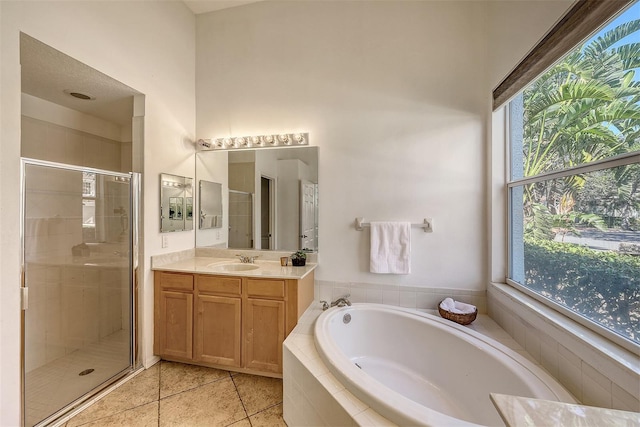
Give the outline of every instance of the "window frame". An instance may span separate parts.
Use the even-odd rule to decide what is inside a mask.
[[[518,187],[552,179],[562,178],[573,175],[603,170],[633,164],[640,164],[640,151],[631,152],[572,167],[542,173],[534,176],[511,179],[512,142],[510,137],[511,117],[511,102],[505,107],[506,135],[506,154],[505,159],[506,183],[505,187],[506,195],[506,202],[507,248],[506,257],[507,274],[504,280],[508,285],[520,291],[539,302],[557,311],[581,325],[586,327],[627,350],[636,353],[640,350],[640,345],[629,339],[566,307],[550,299],[511,279],[512,273],[513,244],[512,246],[513,228],[512,214],[513,210],[512,189]]]

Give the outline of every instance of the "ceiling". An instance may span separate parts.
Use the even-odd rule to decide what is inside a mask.
[[[246,4],[255,3],[263,0],[183,0],[186,5],[191,9],[194,14],[206,13],[228,8],[245,5]]]
[[[131,124],[133,113],[133,96],[140,93],[133,89],[102,73],[21,32],[20,49],[20,54],[22,85],[22,92],[108,121],[123,126],[127,126]],[[96,98],[92,100],[81,100],[73,97],[64,90],[83,93]]]

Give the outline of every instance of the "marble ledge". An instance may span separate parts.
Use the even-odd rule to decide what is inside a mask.
[[[552,401],[491,393],[491,400],[505,423],[509,427],[532,426],[550,425],[565,426],[598,427],[608,425],[631,426],[640,426],[640,413],[588,406]]]

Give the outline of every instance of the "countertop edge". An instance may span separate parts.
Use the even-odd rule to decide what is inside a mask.
[[[196,257],[192,257],[178,261],[165,263],[158,265],[152,265],[151,271],[165,271],[181,273],[194,274],[240,277],[272,279],[289,279],[300,280],[305,278],[317,267],[317,263],[308,263],[303,267],[288,266],[284,267],[280,266],[278,262],[273,261],[273,266],[269,265],[269,268],[287,269],[286,274],[279,271],[275,271],[271,273],[266,269],[260,269],[259,275],[252,271],[212,271],[205,266],[215,262],[229,262],[237,260],[222,258]],[[297,272],[295,269],[301,269]]]

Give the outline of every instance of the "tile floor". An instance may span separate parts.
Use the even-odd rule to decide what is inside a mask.
[[[282,380],[172,362],[162,361],[138,375],[68,421],[65,427],[88,426],[218,426],[251,427],[274,426],[286,426],[282,417],[282,403],[283,399]]]
[[[66,355],[26,373],[25,378],[25,422],[26,426],[32,426],[44,419],[61,408],[72,402],[87,391],[93,389],[109,379],[115,374],[124,370],[129,366],[129,332],[121,330],[96,342],[71,352]],[[89,375],[79,376],[79,372],[87,368],[92,368],[96,370]]]

